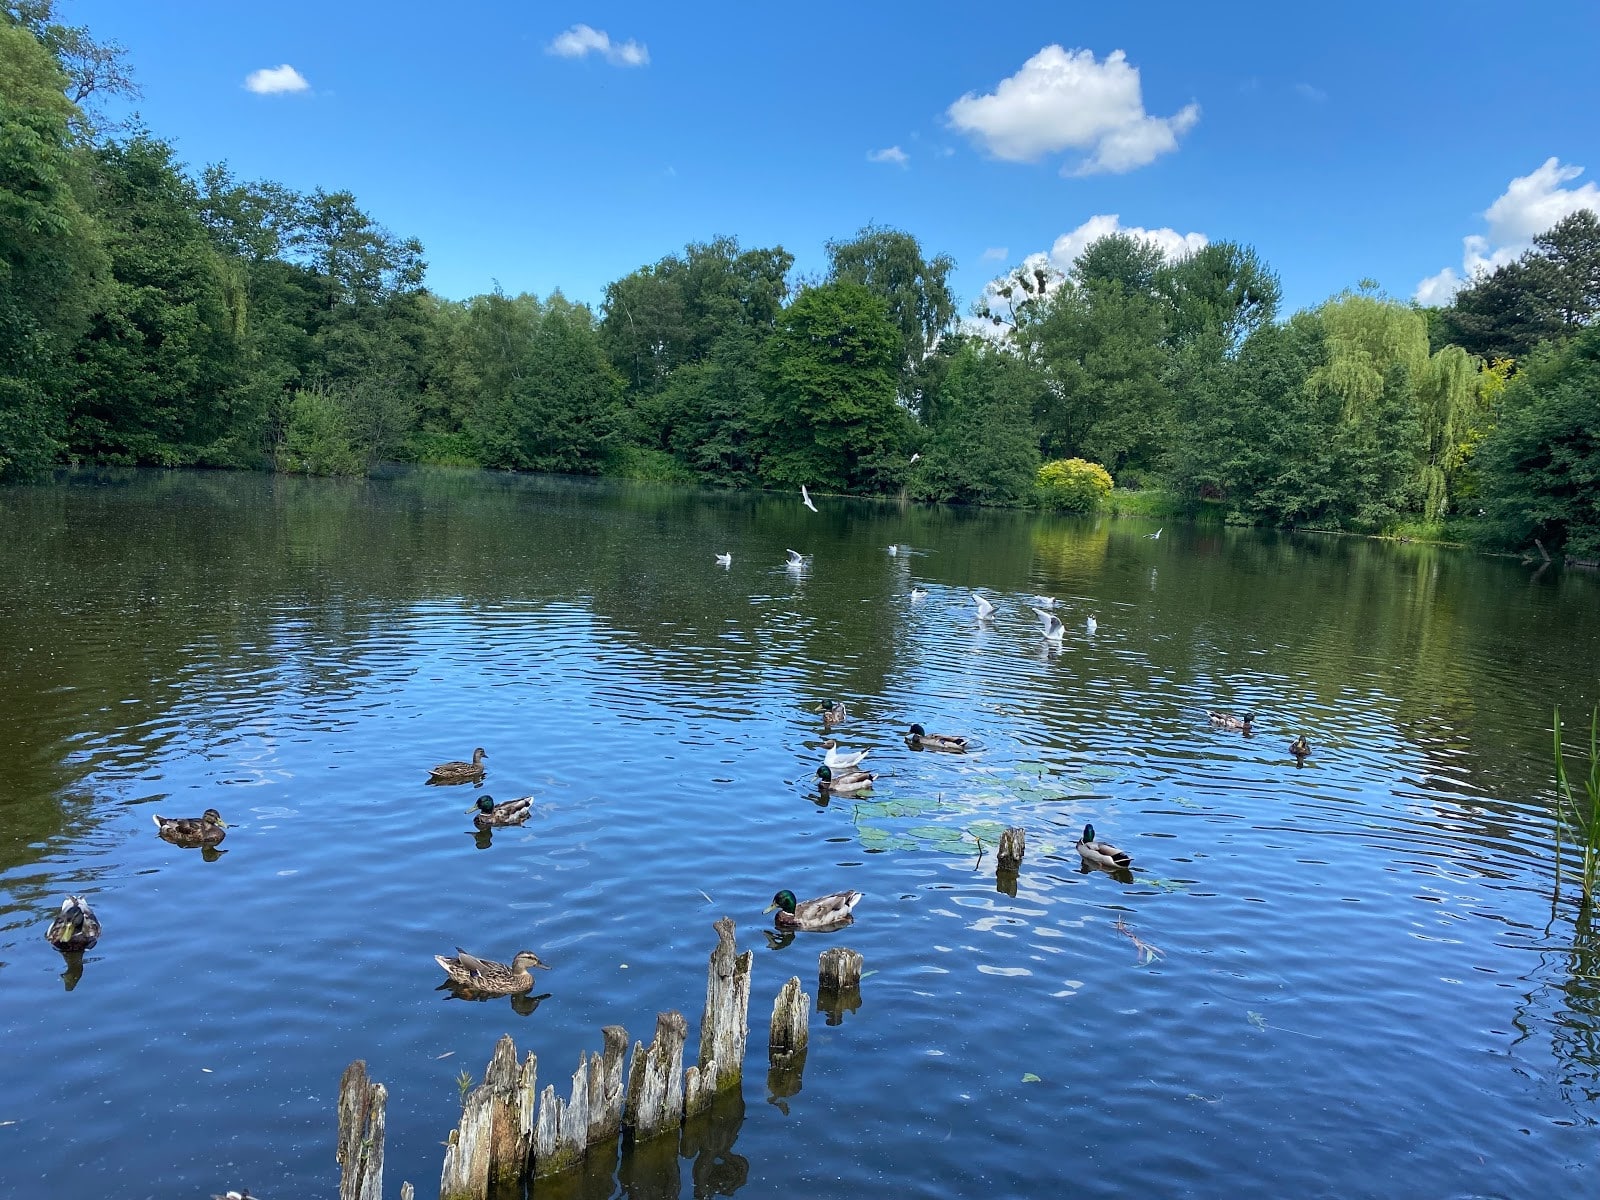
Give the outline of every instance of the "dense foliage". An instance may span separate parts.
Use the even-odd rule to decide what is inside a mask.
[[[1600,552],[1600,379],[1594,330],[1600,311],[1600,217],[1583,210],[1558,220],[1523,257],[1476,278],[1445,308],[1426,310],[1385,298],[1369,283],[1281,320],[1279,280],[1251,247],[1223,240],[1177,257],[1125,233],[1093,241],[1064,271],[1035,255],[993,283],[971,321],[961,321],[948,279],[954,264],[904,231],[874,225],[828,244],[825,276],[796,284],[791,252],[721,237],[688,245],[609,284],[597,312],[563,298],[491,293],[451,302],[427,291],[422,246],[383,228],[345,191],[299,193],[269,181],[241,182],[221,163],[191,173],[156,134],[106,120],[103,100],[136,93],[121,50],[57,19],[53,0],[9,0],[0,19],[0,479],[26,478],[69,462],[250,467],[325,474],[362,474],[382,459],[871,494],[961,503],[1092,508],[1111,483],[1152,489],[1233,521],[1376,531],[1442,527],[1516,549],[1541,542],[1586,557]]]

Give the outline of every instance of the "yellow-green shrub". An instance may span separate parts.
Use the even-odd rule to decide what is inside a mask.
[[[1040,502],[1044,507],[1080,512],[1091,512],[1098,508],[1111,493],[1114,480],[1102,465],[1077,458],[1050,461],[1039,468],[1037,476],[1037,489]]]

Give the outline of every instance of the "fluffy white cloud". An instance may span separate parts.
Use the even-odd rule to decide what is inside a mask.
[[[306,91],[310,89],[309,82],[294,68],[287,63],[274,68],[259,69],[249,74],[244,81],[244,87],[251,92],[264,95],[290,93]]]
[[[607,33],[580,23],[573,26],[555,38],[546,49],[548,53],[562,57],[581,58],[593,53],[599,54],[614,66],[632,67],[647,65],[650,59],[646,45],[631,39],[614,43]]]
[[[897,145],[868,152],[867,158],[869,162],[905,166],[909,163],[909,155]]]
[[[1029,277],[1042,268],[1051,287],[1060,283],[1068,274],[1075,260],[1089,244],[1110,234],[1121,233],[1159,247],[1169,261],[1189,256],[1208,244],[1207,236],[1198,232],[1181,233],[1169,227],[1150,229],[1137,226],[1121,226],[1118,214],[1096,214],[1077,227],[1057,237],[1048,252],[1036,252],[1025,257],[1018,268]],[[1002,314],[1008,312],[1008,303],[999,293],[999,289],[1007,284],[1010,275],[992,281],[985,287],[979,302]],[[992,252],[986,251],[983,257],[987,260]]]
[[[1420,305],[1445,305],[1480,272],[1487,273],[1520,257],[1531,246],[1533,238],[1572,213],[1586,208],[1600,214],[1600,187],[1592,180],[1574,188],[1561,186],[1579,177],[1585,168],[1561,164],[1557,157],[1551,157],[1530,174],[1512,179],[1505,192],[1482,214],[1488,223],[1488,235],[1474,234],[1463,237],[1462,272],[1448,267],[1420,282],[1413,296]]]
[[[1050,44],[1026,61],[1016,74],[1001,81],[992,94],[966,93],[947,108],[950,125],[973,138],[995,157],[1011,161],[1031,161],[1069,149],[1086,152],[1083,161],[1063,167],[1063,174],[1121,173],[1142,166],[1177,148],[1177,139],[1199,120],[1200,108],[1192,102],[1171,117],[1153,117],[1144,112],[1139,71],[1127,63],[1124,51],[1115,50],[1101,63],[1090,50],[1068,50]]]

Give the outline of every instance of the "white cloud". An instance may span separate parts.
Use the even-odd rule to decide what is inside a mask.
[[[897,144],[883,149],[871,151],[867,155],[868,162],[897,165],[904,167],[909,163],[909,155],[901,149]]]
[[[1096,214],[1077,227],[1057,237],[1048,252],[1036,252],[1024,257],[1019,270],[1030,277],[1038,270],[1044,270],[1048,284],[1052,289],[1065,279],[1076,259],[1088,245],[1108,235],[1120,233],[1159,247],[1170,261],[1189,256],[1209,243],[1207,236],[1198,232],[1181,233],[1170,227],[1151,229],[1137,226],[1123,227],[1117,214]],[[979,300],[1001,314],[1008,312],[1008,302],[999,295],[999,289],[1007,285],[1009,275],[990,281]],[[986,251],[983,257],[989,259],[991,252]]]
[[[1323,103],[1329,99],[1328,92],[1309,83],[1302,82],[1296,84],[1294,90],[1303,98],[1315,103]]]
[[[1572,189],[1561,186],[1583,174],[1583,167],[1564,165],[1553,155],[1530,174],[1512,179],[1506,190],[1482,213],[1488,224],[1488,235],[1474,234],[1463,237],[1462,269],[1459,274],[1449,266],[1420,282],[1413,296],[1420,305],[1447,305],[1456,293],[1480,273],[1487,273],[1520,257],[1532,244],[1533,238],[1572,213],[1586,208],[1600,215],[1600,187],[1592,180]]]
[[[650,62],[646,45],[631,39],[623,42],[613,42],[607,33],[580,22],[556,37],[547,48],[548,53],[562,57],[581,58],[593,53],[598,53],[613,65],[628,67],[644,66]]]
[[[310,83],[294,68],[288,64],[283,64],[277,67],[256,70],[247,76],[243,86],[253,93],[266,95],[301,92],[310,90]]]
[[[982,261],[1002,261],[1006,259],[1008,255],[1008,251],[1006,247],[991,247],[984,250],[981,256]]]
[[[1010,161],[1036,161],[1042,157],[1070,149],[1086,152],[1086,159],[1063,168],[1063,174],[1122,173],[1143,165],[1177,148],[1177,139],[1197,123],[1201,109],[1193,102],[1169,118],[1152,117],[1143,110],[1139,70],[1127,63],[1124,51],[1115,50],[1101,63],[1090,50],[1069,50],[1050,44],[1026,61],[1016,74],[1001,81],[992,94],[966,93],[947,108],[950,125],[973,138],[995,157]]]

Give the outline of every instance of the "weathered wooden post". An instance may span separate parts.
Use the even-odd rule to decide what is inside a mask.
[[[577,1165],[592,1148],[615,1139],[621,1128],[623,1095],[622,1068],[628,1038],[623,1027],[612,1025],[603,1028],[604,1051],[580,1058],[569,1100],[564,1103],[556,1096],[554,1085],[547,1085],[540,1097],[533,1152],[533,1172],[536,1178],[564,1172]]]
[[[859,953],[844,947],[833,947],[819,955],[819,981],[817,1003],[818,1010],[827,1013],[827,1025],[841,1025],[845,1011],[854,1012],[861,1006],[860,984],[863,962],[863,958]]]
[[[630,1141],[643,1142],[677,1130],[683,1119],[683,1081],[682,1060],[688,1025],[680,1012],[659,1013],[655,1033],[649,1048],[635,1042],[623,1114],[623,1123]]]
[[[997,862],[1000,869],[1015,871],[1019,869],[1025,853],[1026,841],[1025,831],[1020,827],[1008,827],[1002,832],[997,852]]]
[[[491,1192],[519,1191],[525,1180],[534,1143],[537,1058],[531,1051],[519,1068],[514,1041],[504,1034],[497,1044],[482,1083],[467,1095],[460,1124],[449,1136],[441,1178],[440,1200],[487,1200]]]
[[[382,1186],[386,1098],[387,1092],[383,1085],[369,1081],[364,1060],[355,1060],[346,1068],[341,1079],[338,1107],[338,1144],[336,1158],[341,1167],[340,1200],[382,1200]]]
[[[799,977],[792,977],[775,997],[769,1036],[769,1069],[767,1083],[770,1100],[787,1114],[786,1099],[800,1092],[807,1050],[810,997],[802,991]]]
[[[719,940],[709,959],[706,1002],[702,1020],[698,1063],[687,1070],[685,1084],[685,1116],[691,1116],[707,1109],[716,1093],[739,1085],[748,1034],[748,1006],[753,953],[736,954],[735,923],[726,915],[713,923]]]

